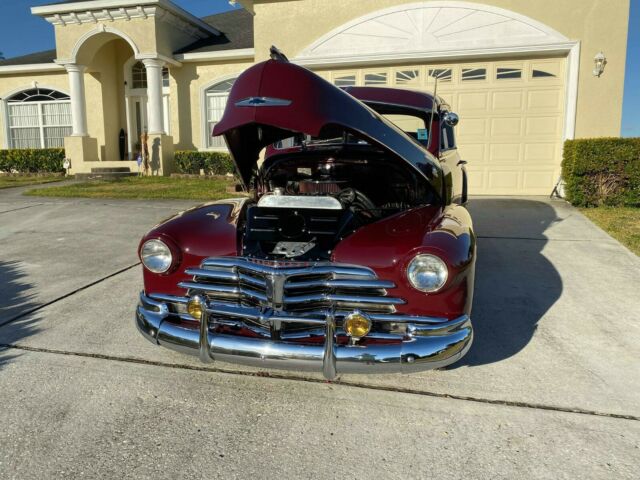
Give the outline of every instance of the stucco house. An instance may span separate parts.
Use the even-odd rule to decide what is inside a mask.
[[[146,129],[161,174],[171,172],[174,149],[226,149],[222,140],[209,136],[213,125],[222,115],[228,92],[238,74],[255,62],[268,58],[270,45],[277,45],[292,61],[308,67],[336,85],[381,85],[433,91],[435,74],[439,75],[438,91],[461,117],[457,139],[461,155],[467,160],[472,192],[476,194],[549,194],[559,176],[564,139],[620,135],[629,6],[629,0],[493,0],[471,1],[438,0],[413,3],[400,0],[239,0],[236,10],[199,19],[168,0],[94,0],[63,2],[31,8],[32,13],[49,22],[55,30],[55,49],[0,61],[0,148],[65,147],[74,173],[90,172],[92,168],[122,166],[136,170],[135,158],[141,133]],[[125,160],[120,160],[119,134],[126,131]]]

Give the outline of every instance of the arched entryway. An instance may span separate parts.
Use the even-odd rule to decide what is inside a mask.
[[[69,57],[57,62],[64,65],[68,73],[72,116],[72,134],[65,139],[65,148],[72,161],[74,172],[105,168],[127,166],[133,171],[137,170],[135,159],[142,148],[140,138],[143,132],[148,134],[147,144],[149,152],[153,151],[151,162],[153,173],[162,173],[173,148],[172,138],[168,136],[169,124],[169,86],[168,82],[169,64],[175,62],[154,52],[150,53],[141,52],[131,38],[116,29],[101,24],[79,38]],[[100,166],[91,162],[101,161]]]

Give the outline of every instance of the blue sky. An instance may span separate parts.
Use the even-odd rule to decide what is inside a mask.
[[[30,14],[29,7],[55,2],[51,0],[3,0],[0,9],[0,50],[6,58],[48,49],[54,48],[53,28],[43,20]],[[631,0],[631,4],[623,111],[622,136],[640,136],[640,0]],[[197,16],[203,16],[232,9],[226,0],[173,0],[174,2]]]

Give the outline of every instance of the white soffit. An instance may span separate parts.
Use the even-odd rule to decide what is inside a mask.
[[[377,11],[347,23],[333,30],[303,50],[294,61],[302,64],[323,63],[343,63],[344,59],[355,58],[378,60],[398,55],[407,58],[413,56],[447,56],[454,53],[474,52],[499,53],[503,51],[548,50],[555,48],[565,51],[573,44],[568,38],[545,25],[530,18],[505,9],[475,3],[451,1],[435,1],[408,4]]]

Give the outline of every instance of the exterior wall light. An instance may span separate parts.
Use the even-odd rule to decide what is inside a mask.
[[[595,67],[593,70],[593,75],[597,77],[600,77],[604,71],[605,66],[607,62],[606,58],[603,52],[600,52],[595,55],[594,59],[594,63]]]

